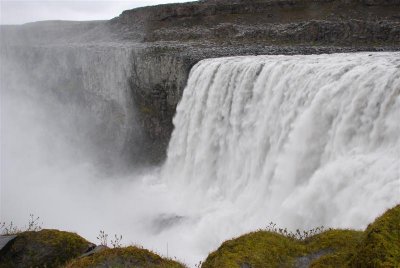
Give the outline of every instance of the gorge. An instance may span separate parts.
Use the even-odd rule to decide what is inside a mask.
[[[2,221],[13,220],[20,223],[32,212],[41,217],[47,226],[77,231],[93,241],[100,230],[123,234],[127,244],[136,243],[170,256],[174,256],[193,266],[226,239],[266,226],[271,220],[283,227],[308,229],[320,226],[361,229],[387,209],[399,203],[400,177],[400,16],[400,3],[396,0],[370,1],[205,1],[140,8],[126,11],[110,21],[78,22],[53,21],[32,23],[19,26],[1,26],[1,72],[2,156],[1,213]]]

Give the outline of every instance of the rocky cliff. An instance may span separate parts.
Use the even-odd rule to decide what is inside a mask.
[[[97,142],[122,151],[129,158],[138,153],[133,149],[137,135],[142,137],[141,141],[148,158],[154,161],[162,160],[173,128],[172,119],[181,96],[191,67],[201,59],[233,55],[280,54],[304,54],[358,51],[400,50],[400,0],[237,0],[233,1],[217,0],[196,2],[147,7],[124,11],[121,15],[109,21],[81,22],[44,22],[27,24],[20,26],[1,26],[1,53],[2,63],[6,62],[24,73],[30,85],[46,89],[47,94],[57,92],[57,99],[64,98],[89,111],[100,123],[95,126],[95,134],[106,126],[107,131],[103,131]],[[11,79],[9,73],[2,69],[2,81]],[[141,130],[131,126],[137,123],[141,126]]]

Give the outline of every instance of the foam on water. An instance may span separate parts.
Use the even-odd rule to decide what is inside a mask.
[[[123,235],[123,244],[136,243],[192,265],[204,258],[225,240],[265,226],[272,221],[282,227],[308,229],[318,226],[363,228],[377,216],[400,201],[400,53],[363,53],[299,56],[269,56],[235,57],[203,60],[193,67],[174,120],[175,127],[169,146],[166,162],[162,167],[121,176],[103,175],[89,159],[77,156],[86,146],[74,146],[70,140],[98,121],[102,130],[89,132],[88,138],[103,137],[102,142],[116,141],[112,147],[125,148],[125,128],[136,129],[134,115],[114,104],[130,102],[127,80],[131,69],[128,51],[94,52],[84,52],[75,60],[83,71],[83,87],[88,93],[88,109],[59,109],[45,109],[40,94],[37,103],[8,97],[5,93],[1,103],[2,122],[1,129],[1,221],[12,221],[21,227],[30,212],[40,216],[44,227],[74,231],[96,243],[99,230]],[[36,75],[52,78],[57,86],[57,74],[64,72],[61,64],[60,72],[38,69]],[[28,74],[16,71],[15,88],[21,88]],[[76,97],[68,91],[60,91],[73,106]],[[54,122],[68,120],[61,127]],[[6,85],[6,76],[2,74],[2,84]],[[59,105],[50,99],[51,107]]]
[[[321,225],[333,227],[354,228],[363,228],[379,214],[400,201],[400,53],[355,53],[347,54],[301,56],[259,56],[210,59],[199,62],[192,70],[174,121],[175,128],[169,146],[167,161],[161,173],[175,192],[179,192],[178,213],[197,220],[193,236],[198,246],[204,244],[203,250],[214,248],[224,239],[242,232],[265,226],[271,220],[284,227],[309,229]]]

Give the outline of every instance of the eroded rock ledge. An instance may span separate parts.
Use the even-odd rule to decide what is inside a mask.
[[[28,24],[21,26],[2,26],[1,54],[23,63],[27,56],[34,54],[35,62],[46,65],[57,64],[57,52],[67,47],[68,53],[77,55],[90,51],[100,51],[89,60],[95,61],[96,57],[101,57],[102,50],[130,50],[127,54],[132,65],[124,79],[129,82],[129,89],[115,94],[116,88],[107,88],[108,92],[88,92],[101,99],[103,111],[136,111],[146,139],[144,152],[148,153],[147,157],[155,161],[160,161],[164,158],[167,145],[173,128],[172,119],[181,96],[191,67],[200,60],[212,57],[266,54],[306,54],[363,51],[388,51],[400,49],[400,0],[234,0],[210,0],[189,3],[153,6],[124,11],[121,15],[109,21],[85,22],[45,22]],[[78,85],[84,71],[73,61],[63,60],[63,70],[71,80],[76,79]],[[115,135],[123,138],[122,146],[129,152],[133,143],[130,137],[134,131],[126,127],[128,123],[124,122],[122,127],[114,127],[115,122],[109,127],[119,129]],[[28,75],[33,76],[26,64],[21,64]],[[120,94],[117,100],[108,96]],[[112,99],[112,106],[103,104]],[[113,120],[113,114],[103,120]],[[82,85],[78,90],[87,91]]]

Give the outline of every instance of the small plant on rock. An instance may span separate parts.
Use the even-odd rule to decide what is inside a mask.
[[[108,246],[108,234],[104,233],[106,232],[102,230],[101,229],[98,236],[97,237],[98,242],[99,240],[100,245],[104,246]]]
[[[106,231],[101,230],[99,233],[98,237],[97,235],[97,240],[99,241],[100,245],[108,247],[108,234],[104,232]],[[113,248],[119,248],[123,245],[121,243],[122,239],[122,235],[117,235],[115,234],[113,239],[110,240],[110,243]]]
[[[42,229],[40,224],[39,223],[39,217],[36,217],[32,214],[30,214],[30,218],[28,224],[28,228],[27,226],[26,231],[40,231]]]
[[[30,219],[29,217],[28,225],[23,229],[22,229],[17,226],[11,221],[11,222],[7,224],[6,222],[0,222],[0,234],[3,235],[13,235],[21,233],[27,231],[39,231],[43,228],[41,228],[41,224],[39,222],[39,217],[35,217],[34,214],[30,214]]]
[[[115,233],[114,238],[115,239],[110,241],[110,242],[113,248],[119,248],[123,245],[121,243],[122,237],[122,235],[117,236]]]
[[[1,235],[14,235],[19,233],[23,231],[20,229],[11,221],[9,224],[4,223],[6,222],[1,222],[0,225],[0,230]]]
[[[324,226],[317,227],[309,230],[304,230],[296,229],[296,231],[295,232],[291,231],[286,228],[278,228],[276,224],[272,222],[270,222],[268,226],[266,228],[267,231],[274,232],[290,238],[293,239],[301,240],[305,240],[313,236],[321,233],[325,231]]]

